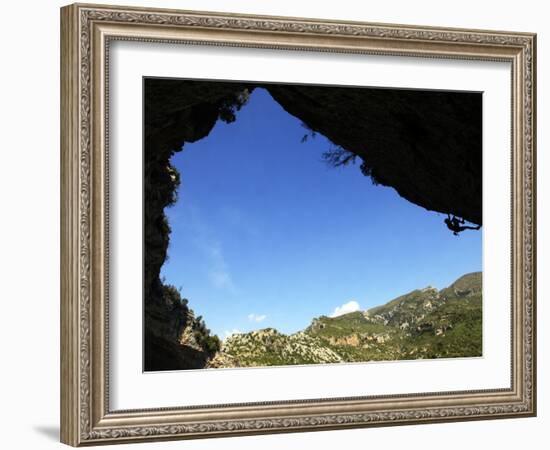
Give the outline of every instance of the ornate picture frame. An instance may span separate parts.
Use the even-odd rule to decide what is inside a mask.
[[[270,433],[309,431],[360,427],[535,416],[536,412],[536,167],[535,161],[536,139],[535,95],[536,81],[536,35],[530,33],[440,28],[218,13],[76,4],[61,8],[61,412],[61,441],[73,446]],[[109,48],[114,41],[129,41],[247,48],[415,57],[472,61],[501,61],[511,64],[511,153],[512,157],[511,184],[511,383],[508,388],[320,399],[293,399],[277,402],[240,403],[220,405],[146,408],[133,410],[113,410],[110,406],[109,366],[109,177]]]

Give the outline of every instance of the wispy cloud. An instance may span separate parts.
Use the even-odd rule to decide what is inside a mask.
[[[221,289],[225,288],[234,291],[235,288],[233,282],[229,273],[225,271],[221,271],[213,270],[209,274],[212,284],[216,287]]]
[[[257,222],[254,217],[241,209],[234,206],[225,205],[227,206],[222,207],[221,212],[224,222],[233,227],[236,232],[252,237],[259,237],[261,234],[257,226]]]
[[[210,261],[209,277],[214,287],[221,289],[225,289],[233,293],[237,292],[227,264],[223,255],[221,245],[217,243],[210,243],[203,245],[209,257]]]
[[[258,323],[263,321],[268,317],[264,314],[261,314],[261,315],[253,313],[252,313],[247,316],[249,320],[250,321],[254,322],[258,322]]]
[[[188,205],[189,217],[188,221],[192,231],[195,235],[195,243],[204,254],[206,258],[206,267],[207,275],[214,288],[223,289],[231,293],[237,292],[229,267],[224,256],[222,245],[216,237],[210,226],[202,219],[200,211],[196,206],[192,205]]]
[[[358,302],[354,300],[352,300],[348,302],[336,307],[330,317],[335,317],[360,310],[360,306]]]

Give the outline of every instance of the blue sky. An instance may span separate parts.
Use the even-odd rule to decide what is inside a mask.
[[[166,211],[172,230],[168,258],[160,272],[166,282],[179,288],[197,315],[202,315],[208,327],[222,338],[234,330],[245,332],[258,328],[273,327],[284,333],[291,333],[307,327],[314,317],[359,308],[363,310],[386,302],[411,290],[431,285],[442,289],[465,273],[482,270],[482,232],[468,231],[454,237],[443,223],[444,215],[428,211],[403,199],[391,188],[373,185],[360,171],[359,164],[337,168],[329,167],[322,159],[322,153],[330,148],[330,142],[321,135],[302,143],[305,130],[298,119],[288,114],[262,89],[256,89],[233,124],[218,122],[207,137],[195,143],[188,144],[172,158],[172,164],[180,171],[182,182],[177,203]]]

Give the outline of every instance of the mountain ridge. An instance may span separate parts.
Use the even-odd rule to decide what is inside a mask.
[[[439,290],[431,286],[414,290],[378,306],[333,317],[321,316],[313,318],[309,326],[303,330],[287,335],[270,328],[232,335],[223,342],[220,351],[208,362],[207,367],[243,367],[352,362],[453,357],[473,357],[482,355],[482,272],[471,272],[460,277],[447,287]]]

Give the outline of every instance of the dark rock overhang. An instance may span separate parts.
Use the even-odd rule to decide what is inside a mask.
[[[146,114],[146,137],[155,134],[158,151],[162,151],[159,147],[179,149],[184,142],[193,142],[207,135],[217,120],[220,99],[235,95],[244,89],[265,88],[286,111],[296,117],[311,129],[325,136],[335,144],[360,157],[378,183],[395,188],[399,195],[411,202],[429,210],[456,215],[476,224],[482,225],[482,99],[480,93],[451,92],[369,88],[222,82],[178,80],[147,79]]]

